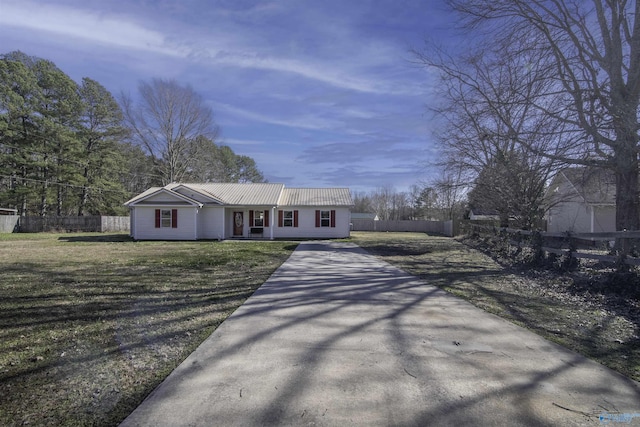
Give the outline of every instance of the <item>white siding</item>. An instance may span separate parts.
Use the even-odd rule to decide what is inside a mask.
[[[279,207],[276,211],[275,218],[271,225],[275,226],[274,233],[274,238],[342,238],[349,237],[350,233],[350,212],[349,208],[341,207]],[[316,210],[336,210],[336,227],[315,227]],[[298,227],[278,227],[278,210],[298,210]]]
[[[568,231],[575,232],[590,232],[591,228],[591,217],[587,207],[584,203],[574,202],[565,202],[557,205],[550,209],[548,216],[548,226],[547,228],[549,232],[564,232]]]
[[[224,207],[205,207],[200,210],[198,219],[199,223],[198,238],[201,239],[225,239],[225,233],[223,227],[223,219]]]
[[[130,226],[129,235],[130,236],[135,238],[135,231],[136,231],[135,227],[136,223],[135,218],[135,214],[136,210],[132,208],[129,209],[130,213],[129,217],[130,222]]]
[[[160,192],[160,193],[149,197],[145,199],[143,203],[147,204],[156,203],[165,203],[184,204],[188,203],[180,198],[176,197],[176,196],[166,192]]]
[[[177,209],[178,213],[178,228],[167,227],[155,228],[155,210],[159,207],[144,207],[139,205],[135,207],[135,214],[131,217],[135,224],[133,228],[135,232],[134,238],[138,240],[196,240],[196,217],[197,207],[187,207],[163,206],[162,209]]]
[[[595,206],[594,209],[595,209],[594,224],[592,232],[611,232],[616,231],[616,210],[615,206]]]
[[[271,228],[277,225],[277,216],[274,220],[272,208],[267,207],[256,207],[251,209],[243,208],[227,208],[225,218],[225,238],[238,238],[242,237],[246,238],[250,237],[249,234],[250,228],[254,226],[250,222],[250,211],[260,210],[269,212],[269,227],[263,227],[263,233],[262,238],[266,239],[270,238]],[[242,236],[233,236],[234,226],[234,212],[243,212],[243,232]]]

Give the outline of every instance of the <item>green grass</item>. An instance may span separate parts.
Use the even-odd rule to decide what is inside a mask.
[[[116,425],[134,409],[146,395],[224,320],[256,290],[296,247],[295,243],[281,241],[249,242],[133,242],[124,234],[0,234],[0,426],[23,425]]]
[[[503,317],[540,335],[601,363],[635,380],[640,382],[640,301],[593,293],[574,285],[572,278],[556,274],[535,272],[510,272],[485,255],[451,238],[431,236],[421,233],[377,233],[353,232],[351,240],[371,253],[428,282],[466,300],[484,310]]]

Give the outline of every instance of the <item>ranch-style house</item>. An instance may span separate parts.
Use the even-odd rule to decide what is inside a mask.
[[[153,187],[124,203],[130,208],[130,235],[137,240],[180,240],[261,238],[265,239],[296,238],[344,238],[350,235],[350,212],[353,202],[348,188],[285,188],[284,184],[272,183],[215,183],[185,184],[174,183],[161,187]]]

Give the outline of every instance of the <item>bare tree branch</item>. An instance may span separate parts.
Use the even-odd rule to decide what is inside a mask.
[[[182,86],[172,80],[153,79],[150,83],[141,82],[139,86],[140,101],[136,106],[129,97],[122,95],[121,102],[125,118],[137,142],[152,158],[161,176],[164,184],[181,181],[189,170],[193,161],[199,157],[198,146],[195,142],[198,137],[206,137],[213,141],[217,137],[218,129],[214,121],[211,109],[205,105],[204,100],[189,86]]]

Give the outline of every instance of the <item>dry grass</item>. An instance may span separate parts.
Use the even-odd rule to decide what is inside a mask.
[[[461,297],[479,307],[529,329],[548,339],[580,353],[640,382],[640,300],[619,295],[598,284],[587,286],[582,282],[576,281],[576,276],[543,271],[509,269],[501,266],[488,256],[451,238],[431,236],[419,233],[373,233],[353,232],[352,240],[371,253],[451,293]]]
[[[27,425],[115,425],[130,413],[150,391],[227,317],[253,293],[290,254],[296,245],[289,242],[132,242],[124,235],[78,234],[0,235],[0,426]]]
[[[0,235],[0,426],[28,425],[113,426],[128,415],[155,386],[200,343],[288,257],[296,244],[288,242],[131,242],[125,235],[75,234]],[[452,239],[416,233],[353,233],[352,241],[385,260],[488,311],[504,317],[640,381],[639,310],[638,300],[623,301],[604,294],[595,295],[563,276],[538,272],[524,273],[507,270],[487,256]]]

